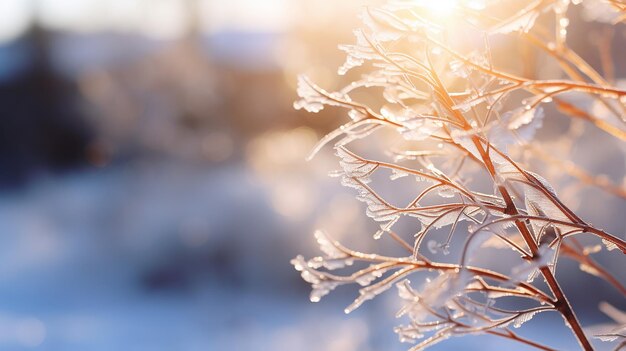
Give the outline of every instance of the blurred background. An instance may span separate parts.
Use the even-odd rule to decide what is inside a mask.
[[[394,335],[395,292],[346,317],[341,310],[355,297],[356,289],[343,289],[315,305],[308,302],[308,288],[288,262],[298,253],[317,254],[312,234],[315,228],[325,229],[338,239],[355,232],[371,233],[377,225],[364,218],[361,204],[326,173],[336,166],[331,152],[324,152],[311,162],[303,161],[316,141],[345,118],[335,110],[313,115],[294,111],[296,74],[309,72],[321,86],[336,86],[335,71],[344,59],[336,44],[351,41],[359,7],[372,1],[256,0],[0,0],[0,350],[319,350],[332,351],[408,349]],[[496,350],[512,345],[489,336],[448,341],[435,349]],[[624,212],[623,200],[599,216],[598,222]],[[570,348],[572,340],[552,340],[551,345]],[[590,321],[606,321],[590,309]],[[604,285],[597,288],[615,298],[616,294]],[[623,231],[623,221],[608,225]]]

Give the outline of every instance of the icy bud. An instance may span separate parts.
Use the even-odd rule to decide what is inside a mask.
[[[512,321],[513,327],[515,328],[519,328],[525,323],[529,321],[538,313],[544,311],[542,310],[535,310],[527,312],[521,314]]]
[[[339,49],[347,53],[346,62],[338,68],[338,75],[345,75],[349,70],[362,65],[368,60],[375,60],[378,56],[370,46],[362,30],[354,30],[354,34],[356,38],[356,44],[344,45],[340,45]]]
[[[331,291],[342,283],[329,278],[329,276],[324,273],[317,271],[310,266],[301,255],[291,260],[291,263],[297,271],[301,272],[301,278],[312,285],[312,290],[310,296],[311,302],[319,302],[323,296],[327,295]]]
[[[341,250],[339,244],[335,242],[323,231],[317,230],[314,235],[320,248],[328,258],[344,258],[349,256]]]
[[[404,282],[398,286],[400,297],[406,302],[399,313],[399,315],[408,314],[413,321],[420,322],[425,320],[431,313],[424,305],[433,310],[445,307],[449,300],[462,294],[466,287],[473,279],[473,275],[464,268],[459,271],[449,271],[443,272],[431,281],[427,280],[422,286],[421,291],[416,291],[411,288],[408,282]]]
[[[353,303],[343,310],[347,314],[348,314],[355,310],[365,302],[372,299],[392,287],[395,282],[403,278],[415,269],[412,267],[407,267],[393,273],[393,274],[378,282],[372,285],[368,286],[364,288],[359,291],[360,295],[355,299]]]
[[[309,112],[316,113],[324,109],[324,105],[339,106],[344,106],[341,101],[350,102],[350,99],[348,95],[340,93],[328,93],[323,89],[311,82],[309,78],[304,75],[298,75],[298,83],[297,92],[301,99],[294,102],[293,107],[298,110],[303,109]],[[334,99],[330,99],[324,95],[330,96]]]
[[[363,160],[355,156],[343,147],[335,147],[336,154],[340,159],[340,165],[343,169],[343,173],[348,177],[361,178],[365,178],[369,176],[378,166],[374,163],[370,163]]]

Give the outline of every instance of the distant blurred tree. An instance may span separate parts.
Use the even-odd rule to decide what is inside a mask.
[[[5,80],[0,82],[0,104],[3,116],[0,131],[0,186],[11,186],[22,183],[28,179],[30,174],[42,171],[51,171],[67,169],[79,165],[86,164],[85,150],[93,136],[92,130],[80,112],[77,87],[70,81],[55,71],[50,58],[50,34],[37,25],[33,25],[27,33],[17,42],[4,49],[21,53],[24,62],[19,71],[11,75]]]

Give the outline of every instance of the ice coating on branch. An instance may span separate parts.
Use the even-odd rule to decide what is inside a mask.
[[[500,176],[506,181],[510,182],[523,189],[525,207],[528,214],[538,217],[557,220],[569,223],[570,219],[557,202],[558,197],[555,190],[547,180],[537,174],[527,171],[523,174],[517,168],[509,164],[501,166],[498,171]],[[550,224],[549,221],[532,219],[530,222],[537,239],[544,235],[548,229],[559,227],[558,225]]]
[[[356,67],[363,65],[366,61],[378,58],[378,54],[372,49],[362,30],[355,30],[353,32],[356,38],[356,44],[349,44],[339,45],[339,49],[345,52],[347,55],[345,63],[339,67],[338,72],[339,75],[345,75],[350,70]]]
[[[364,119],[357,121],[352,121],[345,124],[324,136],[315,146],[307,158],[307,160],[311,160],[324,146],[336,139],[340,139],[335,142],[335,147],[342,147],[355,140],[367,137],[383,126],[377,119]]]
[[[363,286],[367,286],[377,279],[381,277],[386,270],[387,269],[378,269],[380,270],[375,270],[371,272],[364,274],[360,276],[355,280],[359,285]]]
[[[533,133],[541,127],[544,114],[543,113],[543,109],[539,107],[534,109],[522,108],[513,111],[511,115],[508,119],[508,123],[507,127],[511,130],[518,130],[525,126],[530,126]],[[528,138],[532,137],[532,135],[529,135]]]
[[[401,85],[403,80],[402,73],[384,69],[379,69],[362,75],[361,79],[354,81],[340,91],[345,94],[347,94],[357,89],[362,88],[381,87],[386,89],[391,86]],[[427,98],[426,94],[424,94],[423,98]]]
[[[520,107],[516,109],[505,113],[501,117],[501,121],[494,122],[491,126],[488,134],[490,142],[500,150],[507,151],[509,145],[530,142],[534,137],[536,133],[543,125],[544,113],[542,107],[530,108],[524,107]]]
[[[535,311],[531,311],[520,314],[519,316],[512,321],[512,323],[515,328],[519,328],[525,323],[531,320],[537,313],[542,312],[542,310],[533,310]]]
[[[309,267],[314,269],[318,269],[323,267],[329,270],[334,270],[350,266],[355,262],[351,257],[341,258],[331,258],[318,256],[311,259],[307,261]]]
[[[621,332],[624,333],[624,329],[626,329],[626,327],[623,327],[619,329],[614,329],[608,330],[603,334],[594,335],[594,337],[598,339],[603,342],[611,342],[616,341],[619,337],[624,338],[623,333],[622,336],[617,332],[623,331]]]
[[[456,196],[457,193],[458,195],[458,190],[452,187],[445,185],[438,188],[438,195],[444,198],[452,198]]]
[[[369,176],[378,168],[378,164],[374,162],[370,162],[358,157],[343,147],[338,147],[335,152],[340,158],[340,164],[343,170],[343,172],[334,175],[342,175],[341,185],[357,189],[358,193],[356,199],[367,204],[366,213],[367,216],[378,222],[383,222],[380,227],[381,229],[375,233],[374,238],[379,239],[384,232],[390,229],[400,218],[400,210],[388,203],[365,184],[370,182]]]
[[[473,139],[477,134],[475,131],[465,131],[457,129],[454,129],[451,134],[452,140],[460,146],[476,159],[479,162],[483,162],[483,158],[481,153],[475,143]],[[506,164],[507,160],[498,153],[491,148],[489,155],[492,161],[498,164]],[[484,152],[486,152],[486,146],[481,142],[480,144]]]
[[[391,275],[384,279],[374,284],[359,290],[359,297],[356,298],[353,303],[343,310],[347,315],[359,307],[365,302],[372,299],[392,287],[395,282],[403,278],[415,269],[411,267],[407,267],[395,272]]]
[[[431,227],[435,229],[438,229],[452,225],[457,222],[465,221],[474,216],[479,216],[483,214],[482,210],[477,209],[470,211],[464,206],[458,206],[450,209],[444,208],[435,208],[427,210],[417,210],[414,212],[409,212],[408,215],[419,219],[425,229]],[[466,212],[472,212],[469,214]]]
[[[337,287],[341,283],[334,280],[330,279],[328,275],[311,268],[304,258],[300,255],[290,261],[297,271],[301,272],[301,278],[312,285],[310,297],[311,302],[319,302],[321,298]]]
[[[347,254],[342,246],[331,238],[323,231],[317,230],[314,235],[321,251],[326,255],[324,256],[315,257],[306,262],[306,266],[313,269],[318,269],[323,267],[329,270],[333,270],[353,265],[353,258]]]
[[[366,116],[367,115],[362,112],[354,109],[351,109],[348,113],[349,118],[354,121],[359,121],[364,119]]]
[[[626,341],[626,312],[620,310],[607,302],[600,302],[599,308],[602,312],[612,319],[614,323],[608,323],[590,327],[587,331],[593,334],[594,337],[604,342],[613,342],[617,340]]]
[[[381,108],[381,115],[387,119],[402,125],[398,129],[402,135],[407,140],[411,140],[415,141],[424,140],[428,138],[434,133],[441,129],[443,125],[440,121],[428,118],[429,117],[424,115],[431,109],[426,106],[420,105],[409,107],[403,107],[397,104],[387,104]]]
[[[355,178],[359,178],[362,182],[367,183],[369,182],[368,178],[371,174],[377,167],[377,164],[368,162],[356,156],[343,147],[336,147],[336,154],[340,159],[339,163],[343,170],[343,174],[348,177]]]
[[[294,108],[299,110],[300,109],[305,109],[306,111],[316,113],[322,110],[324,106],[323,100],[315,89],[309,79],[303,75],[299,75],[298,78],[298,84],[297,93],[303,99],[294,102]]]
[[[435,310],[446,307],[449,301],[462,294],[466,287],[470,284],[474,277],[468,270],[461,270],[459,271],[448,271],[442,272],[432,280],[427,279],[423,284],[419,291],[412,288],[408,280],[403,281],[397,285],[399,297],[404,301],[403,306],[397,314],[397,317],[408,315],[411,320],[419,323],[426,320],[431,314],[431,310]]]
[[[394,332],[398,335],[400,342],[405,343],[414,343],[418,340],[423,338],[424,334],[417,328],[413,326],[399,326],[394,328]]]
[[[326,272],[318,270],[323,267],[329,270],[353,265],[354,258],[344,251],[341,245],[328,237],[328,235],[321,231],[317,231],[315,235],[321,250],[327,255],[324,257],[316,257],[307,261],[300,255],[290,261],[297,271],[301,272],[302,279],[311,284],[312,288],[310,299],[313,302],[318,302],[326,295],[340,285],[351,284],[357,284],[367,287],[363,290],[369,293],[365,295],[373,294],[375,295],[384,290],[378,283],[370,286],[374,281],[382,277],[392,266],[388,264],[373,264],[351,275],[346,277],[334,275]],[[362,302],[368,298],[360,296]],[[402,276],[396,272],[396,277]],[[404,273],[408,273],[407,269]]]
[[[524,186],[525,203],[528,211],[537,215],[567,222],[569,219],[556,202],[557,196],[555,191],[551,185],[543,178],[535,174],[528,172],[530,174],[537,180],[539,181],[543,189],[544,190],[539,189],[533,186]],[[548,194],[543,191],[547,189]]]
[[[339,244],[334,242],[333,240],[329,238],[327,234],[323,231],[317,230],[314,235],[321,250],[323,252],[330,258],[344,258],[348,256],[339,248]]]
[[[348,95],[335,92],[336,93],[330,93],[326,91],[310,81],[310,79],[304,75],[299,75],[298,78],[297,92],[301,99],[294,102],[293,107],[298,110],[303,109],[309,112],[316,113],[324,109],[324,105],[339,106],[344,106],[344,102],[350,102],[350,99]]]
[[[453,336],[453,326],[442,324],[437,332],[432,336],[424,340],[415,346],[411,347],[410,351],[417,351],[426,350],[427,348],[445,340]],[[396,329],[401,331],[405,328],[412,328],[410,327],[400,327]],[[404,340],[406,342],[412,342],[405,339]],[[400,336],[402,341],[404,337]]]
[[[539,249],[538,256],[529,262],[525,262],[513,268],[512,271],[511,276],[514,281],[518,281],[531,283],[539,273],[539,268],[548,267],[552,269],[555,261],[556,250],[549,247],[549,245],[542,245]]]
[[[565,31],[570,24],[566,14],[570,0],[533,0],[519,6],[516,15],[495,17],[487,21],[471,21],[457,13],[444,16],[479,28],[479,36],[484,36],[484,45],[457,46],[448,29],[436,24],[439,19],[424,16],[434,1],[393,0],[380,9],[367,9],[360,15],[365,27],[355,32],[356,43],[339,47],[348,54],[346,61],[337,72],[343,75],[359,65],[370,70],[336,93],[328,93],[304,78],[299,81],[300,100],[295,106],[315,113],[329,104],[347,109],[349,120],[321,140],[315,150],[327,143],[334,142],[341,169],[332,173],[342,184],[357,191],[357,199],[365,204],[365,213],[381,227],[374,236],[377,240],[385,233],[401,253],[392,256],[354,251],[343,247],[323,233],[316,233],[316,239],[324,255],[307,260],[296,258],[292,263],[312,286],[311,300],[316,301],[340,284],[352,284],[361,287],[357,298],[345,310],[346,314],[395,285],[404,304],[398,315],[410,318],[408,325],[395,328],[402,342],[421,342],[410,350],[420,350],[449,337],[518,328],[539,312],[553,308],[543,281],[533,284],[533,279],[546,267],[553,273],[559,251],[568,253],[560,235],[566,233],[569,237],[582,232],[586,224],[560,202],[553,187],[543,178],[516,166],[529,164],[530,146],[544,146],[544,140],[533,140],[544,121],[543,104],[553,103],[558,110],[592,122],[601,121],[617,127],[614,110],[622,111],[617,90],[604,87],[591,68],[577,73],[585,77],[573,85],[577,93],[567,93],[568,81],[563,75],[544,81],[540,73],[519,76],[491,56],[502,54],[498,48],[491,53],[492,33],[504,34],[531,31],[539,15],[554,10],[554,19],[542,24],[556,27],[555,43],[545,42],[547,50],[566,49]],[[508,261],[495,272],[485,272],[480,259],[485,247],[507,250],[507,254],[518,254],[522,259]],[[381,128],[382,138],[369,140],[368,150],[392,152],[371,152],[381,159],[368,159],[344,147],[353,140],[367,136]],[[526,299],[542,307],[509,310],[501,298]],[[407,281],[397,284],[413,273],[435,275],[416,290]],[[439,263],[428,254],[449,251],[462,257]],[[585,106],[567,106],[568,94],[585,97]],[[594,265],[582,262],[579,268],[592,274],[600,273]],[[454,10],[466,10],[473,1],[454,1]],[[530,252],[526,228],[540,253]],[[397,197],[388,196],[391,186],[406,192]],[[423,184],[395,180],[410,176]],[[398,219],[407,215],[410,231]],[[516,109],[520,94],[530,95]],[[622,247],[604,240],[608,250]],[[588,112],[599,112],[590,119],[582,114]],[[392,162],[384,157],[402,155]],[[553,57],[569,52],[555,50]],[[466,17],[479,16],[467,10]],[[487,7],[492,2],[481,2],[481,7]],[[601,335],[606,339],[614,339],[613,335]]]
[[[434,133],[442,127],[441,123],[434,121],[426,119],[418,118],[414,118],[414,119],[403,122],[404,127],[400,131],[403,137],[407,140],[417,141],[424,140],[428,138]]]
[[[451,134],[452,139],[455,143],[459,145],[470,154],[478,160],[482,160],[482,157],[476,146],[471,138],[476,134],[471,132],[466,132],[458,129],[454,129]]]
[[[617,250],[618,248],[618,246],[613,242],[609,241],[605,239],[602,239],[602,242],[605,246],[607,250],[608,251]]]
[[[394,169],[393,168],[391,176],[390,177],[391,180],[394,180],[406,177],[410,174],[408,173],[400,170]]]

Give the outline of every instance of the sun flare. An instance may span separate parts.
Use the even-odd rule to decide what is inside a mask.
[[[420,5],[424,6],[431,15],[437,17],[445,17],[449,16],[453,13],[455,9],[458,4],[458,0],[430,0],[425,1],[420,1]]]
[[[426,12],[431,19],[447,19],[456,13],[460,13],[459,9],[469,9],[477,11],[485,9],[485,2],[482,0],[414,0],[414,3],[420,8]]]

